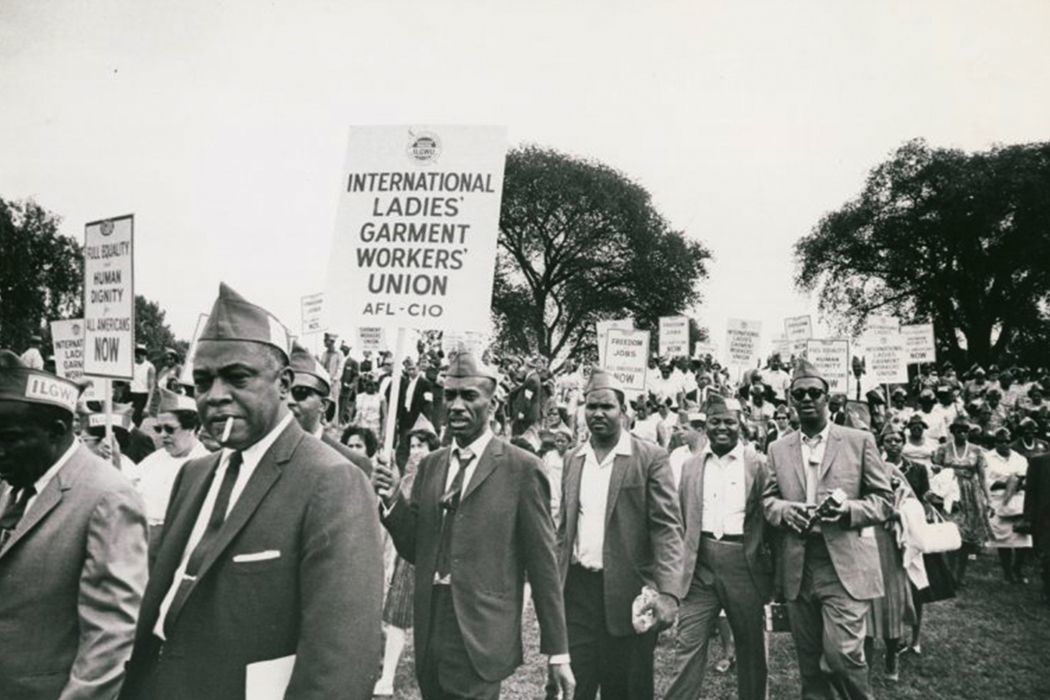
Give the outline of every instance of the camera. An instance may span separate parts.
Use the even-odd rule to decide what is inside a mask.
[[[831,515],[833,510],[844,504],[847,499],[847,495],[841,488],[836,488],[817,506],[813,510],[808,516],[806,524],[802,530],[802,534],[808,533],[812,528],[822,517]]]

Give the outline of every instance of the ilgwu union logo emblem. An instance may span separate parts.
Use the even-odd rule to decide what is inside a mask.
[[[111,220],[107,220],[100,223],[101,234],[104,236],[108,236],[112,234],[114,229],[114,225]]]
[[[428,165],[437,161],[441,152],[441,142],[437,135],[431,132],[425,132],[415,133],[409,132],[409,142],[406,150],[408,156],[411,161],[419,165]]]

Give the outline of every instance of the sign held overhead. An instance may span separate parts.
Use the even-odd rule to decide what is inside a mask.
[[[131,379],[133,375],[135,334],[133,266],[133,214],[86,224],[84,252],[84,374],[120,379]]]

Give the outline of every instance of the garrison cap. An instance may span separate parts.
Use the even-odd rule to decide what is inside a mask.
[[[220,283],[219,294],[214,303],[205,326],[200,336],[200,341],[243,341],[260,343],[279,349],[284,355],[286,360],[290,359],[290,337],[286,328],[277,318],[264,309],[248,301],[224,283]]]
[[[792,384],[802,379],[811,378],[820,380],[824,384],[826,391],[829,387],[827,380],[823,377],[815,366],[805,358],[801,358],[797,362],[792,378]]]
[[[622,383],[612,374],[600,369],[595,369],[592,373],[583,391],[584,397],[591,392],[608,389],[614,391],[618,396],[622,404],[624,400],[625,394]]]
[[[741,410],[741,405],[738,399],[724,397],[718,394],[712,393],[708,398],[704,406],[704,412],[708,417],[718,415],[722,415],[729,412],[735,412],[739,413]]]
[[[131,404],[114,404],[112,413],[110,414],[112,428],[115,430],[121,430],[127,433],[131,431],[133,425],[132,416],[132,408]],[[87,415],[87,428],[105,428],[107,414],[103,412],[92,412]]]
[[[59,407],[69,412],[71,416],[74,412],[80,392],[79,386],[73,382],[50,373],[27,367],[16,354],[8,350],[0,350],[0,401],[14,401],[47,405]]]
[[[180,411],[184,411],[197,412],[197,406],[195,401],[190,397],[182,394],[178,394],[163,387],[158,388],[160,397],[158,413],[172,413]]]
[[[437,431],[432,423],[422,412],[418,417],[410,432],[410,433],[417,432],[426,432],[436,436],[438,435]]]
[[[449,359],[449,367],[445,378],[462,378],[477,377],[489,379],[494,382],[498,382],[498,375],[494,369],[475,358],[473,354],[468,351],[460,351],[452,354]]]
[[[294,373],[293,386],[304,386],[314,390],[324,396],[328,396],[331,391],[331,379],[329,374],[309,351],[297,343],[293,343],[291,352],[290,365]]]

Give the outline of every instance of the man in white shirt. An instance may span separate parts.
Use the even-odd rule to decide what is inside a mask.
[[[679,492],[685,526],[685,553],[682,569],[683,585],[688,591],[680,609],[675,658],[675,677],[665,697],[670,700],[689,700],[700,696],[706,667],[708,642],[723,609],[733,631],[737,655],[738,697],[744,700],[765,700],[767,692],[767,664],[764,634],[763,606],[772,595],[772,563],[765,537],[762,494],[769,476],[763,455],[740,442],[740,401],[712,395],[705,407],[707,440],[699,455],[685,462]]]
[[[611,374],[595,370],[584,390],[586,418],[591,438],[565,457],[562,510],[558,535],[559,564],[565,585],[565,606],[573,671],[578,683],[575,700],[593,700],[600,691],[603,700],[645,700],[653,697],[653,655],[659,630],[672,625],[682,593],[679,569],[682,553],[682,532],[680,509],[664,448],[633,437],[623,427],[622,418],[625,405],[623,388]],[[656,626],[639,634],[632,624],[632,603],[646,585],[658,593],[651,607]]]
[[[695,410],[689,410],[686,416],[687,422],[682,431],[683,444],[674,449],[669,456],[669,463],[676,488],[680,485],[682,469],[685,462],[690,458],[701,453],[708,441],[705,434],[706,416],[704,412]]]
[[[223,284],[198,342],[193,368],[197,407],[205,428],[223,445],[219,452],[185,463],[174,482],[164,527],[139,618],[134,648],[121,698],[219,700],[246,698],[248,685],[260,682],[283,698],[370,698],[379,667],[381,647],[380,621],[383,570],[378,505],[368,479],[338,454],[304,432],[289,412],[287,398],[293,379],[288,332],[276,318]]]
[[[21,362],[27,367],[31,369],[40,370],[44,370],[44,360],[40,350],[42,343],[41,337],[37,335],[30,336],[29,346],[22,354],[20,358]]]

